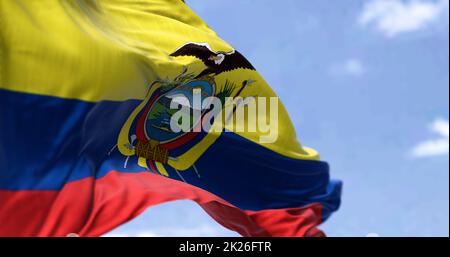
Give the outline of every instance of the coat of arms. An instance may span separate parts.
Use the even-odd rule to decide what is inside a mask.
[[[206,109],[196,110],[192,103],[195,92],[201,92],[200,96],[202,101],[210,97],[217,97],[223,106],[226,98],[238,96],[251,81],[245,80],[240,85],[227,81],[218,88],[214,77],[223,72],[234,70],[239,68],[254,70],[253,66],[238,52],[234,50],[229,52],[214,52],[207,43],[189,43],[184,45],[170,55],[174,57],[181,56],[192,56],[201,60],[207,68],[198,74],[188,72],[188,68],[184,67],[180,74],[172,80],[167,79],[155,81],[149,88],[145,98],[132,113],[122,128],[118,139],[117,148],[122,155],[126,156],[125,167],[130,157],[136,156],[140,166],[156,171],[163,175],[168,176],[166,165],[172,167],[182,179],[180,171],[192,169],[200,176],[195,166],[196,161],[208,147],[212,145],[220,134],[203,132],[196,128],[202,125],[202,120],[210,115],[210,110]],[[189,110],[187,114],[190,118],[190,131],[173,129],[174,124],[170,122],[172,117],[178,110],[170,107],[174,104],[180,106],[188,106],[184,110]]]

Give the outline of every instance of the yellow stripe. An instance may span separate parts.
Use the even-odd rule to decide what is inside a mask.
[[[59,1],[53,0],[23,1],[0,0],[0,29],[1,49],[0,88],[16,91],[89,101],[139,99],[144,97],[149,85],[157,78],[173,77],[180,72],[182,66],[193,59],[183,58],[170,59],[168,55],[186,42],[187,37],[190,41],[207,42],[217,50],[228,50],[232,48],[218,37],[184,4],[179,0],[125,1],[104,0],[96,1]]]
[[[24,1],[0,0],[0,88],[16,91],[94,102],[108,100],[144,99],[151,84],[158,79],[173,78],[181,72],[183,66],[189,65],[189,72],[197,73],[206,68],[201,61],[192,57],[180,57],[172,58],[168,55],[187,42],[206,42],[216,51],[230,51],[232,47],[218,37],[215,33],[180,0],[155,0],[147,1],[99,0],[95,1],[75,0],[60,1],[54,0]],[[284,107],[280,104],[279,113],[279,134],[277,142],[262,145],[289,157],[302,159],[317,160],[320,156],[313,150],[303,147],[298,143],[294,128]],[[277,96],[257,72],[246,70],[236,70],[218,75],[215,79],[218,86],[222,86],[228,80],[238,85],[249,79],[257,81],[254,85],[245,89],[240,96]],[[170,163],[180,170],[188,169],[218,136],[212,133],[204,142]],[[133,150],[125,147],[129,139],[127,133],[120,133],[119,148],[129,156],[134,154]],[[258,143],[259,133],[238,132],[242,136]]]

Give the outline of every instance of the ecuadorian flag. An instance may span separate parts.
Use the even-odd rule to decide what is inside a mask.
[[[330,181],[328,164],[320,160],[318,152],[300,145],[288,115],[274,93],[255,69],[240,53],[220,38],[180,0],[99,0],[95,1],[67,0],[16,1],[0,0],[0,236],[64,236],[74,233],[84,236],[99,236],[137,216],[150,206],[169,201],[186,199],[195,201],[218,223],[245,236],[319,236],[324,234],[316,227],[339,207],[341,186],[340,181]]]

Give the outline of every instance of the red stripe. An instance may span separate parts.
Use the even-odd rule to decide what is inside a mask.
[[[169,201],[186,199],[195,201],[211,216],[222,225],[245,236],[321,236],[325,235],[316,227],[321,221],[321,204],[315,204],[300,208],[281,209],[257,211],[243,211],[220,198],[204,190],[184,183],[147,172],[137,173],[123,173],[112,171],[105,176],[96,180],[88,178],[69,183],[61,191],[12,191],[0,190],[0,236],[64,236],[70,233],[77,233],[82,236],[99,236],[134,218],[150,206]]]

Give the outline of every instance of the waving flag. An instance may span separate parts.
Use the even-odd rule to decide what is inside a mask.
[[[195,201],[218,223],[245,236],[319,236],[324,234],[316,227],[339,207],[341,185],[339,181],[330,181],[328,164],[320,160],[317,152],[300,144],[283,104],[267,99],[277,99],[275,94],[244,56],[221,39],[180,0],[114,1],[109,0],[87,1],[20,1],[0,0],[0,236],[65,236],[73,232],[83,236],[99,236],[137,216],[150,206],[168,201],[186,199]],[[254,130],[250,125],[239,128],[238,113],[252,109],[251,98],[257,102],[256,115],[244,116],[243,121],[258,124]],[[187,131],[182,119],[173,119],[177,116],[188,119]],[[268,108],[258,103],[270,103]]]

